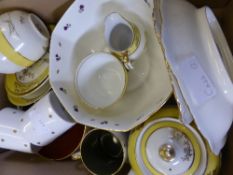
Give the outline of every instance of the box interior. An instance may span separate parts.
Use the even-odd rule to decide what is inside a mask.
[[[1,175],[17,174],[32,175],[32,174],[37,175],[43,173],[43,175],[62,175],[66,174],[73,175],[79,174],[80,175],[87,175],[91,174],[87,172],[80,161],[74,161],[70,159],[63,161],[56,161],[46,160],[36,155],[33,155],[1,150],[0,157],[0,163]],[[17,9],[21,9],[33,12],[40,16],[43,20],[49,24],[55,24],[70,5],[72,4],[73,0],[51,0],[47,1],[29,0],[0,0],[0,14],[6,11]],[[232,51],[233,51],[233,0],[188,0],[198,7],[206,5],[210,6],[214,11],[219,20],[228,42]],[[233,173],[233,168],[231,165],[233,161],[233,126],[229,133],[228,139],[225,147],[222,153],[222,166],[220,174],[225,175],[229,175]],[[4,76],[0,74],[0,108],[10,106],[10,104],[7,100],[6,95],[4,91]],[[126,174],[128,167],[119,174]]]

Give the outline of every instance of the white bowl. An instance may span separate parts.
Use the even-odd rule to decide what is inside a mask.
[[[126,131],[131,129],[148,119],[150,115],[159,110],[170,96],[172,90],[164,58],[163,52],[158,40],[156,39],[154,31],[154,26],[152,18],[153,8],[153,1],[129,0],[126,1],[122,0],[110,1],[112,0],[97,0],[99,1],[86,0],[85,2],[75,1],[60,20],[55,29],[52,35],[50,53],[50,76],[51,86],[61,102],[75,121],[93,127],[103,129],[119,131]],[[145,48],[141,56],[135,63],[137,66],[132,74],[129,72],[128,83],[127,87],[131,86],[131,89],[126,89],[124,96],[111,106],[100,110],[93,109],[83,103],[75,88],[75,80],[76,70],[78,66],[84,58],[92,53],[99,52],[110,52],[104,38],[104,21],[107,15],[113,12],[117,12],[121,14],[133,23],[140,23],[143,27],[145,31],[146,43]],[[135,82],[131,80],[139,80]],[[139,75],[139,78],[134,77]]]
[[[25,68],[28,67],[43,56],[48,50],[50,34],[46,26],[42,20],[34,14],[16,10],[14,11],[7,12],[0,15],[0,37],[1,41],[0,54],[0,58],[1,64],[0,71],[3,73],[14,73],[20,71]]]
[[[232,82],[233,58],[223,33],[213,13],[207,6],[200,9],[196,8],[188,2],[181,0],[175,0],[171,1],[167,0],[161,0],[158,8],[162,14],[157,13],[155,17],[156,28],[161,37],[167,60],[176,78],[184,98],[187,103],[190,110],[198,127],[204,136],[208,141],[214,153],[219,154],[225,143],[227,133],[231,125],[233,117],[233,86]]]

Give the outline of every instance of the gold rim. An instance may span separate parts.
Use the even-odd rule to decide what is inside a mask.
[[[126,19],[124,20],[128,21],[131,27],[131,29],[134,34],[132,42],[130,47],[125,50],[121,51],[112,51],[112,54],[118,58],[122,63],[126,64],[130,62],[128,57],[136,51],[139,46],[141,41],[141,37],[140,32],[137,26],[131,23],[127,20]]]
[[[82,148],[82,144],[84,140],[87,136],[93,132],[100,130],[101,130],[103,129],[99,129],[95,128],[96,129],[92,129],[87,132],[84,136],[80,145],[80,149],[81,161],[82,161],[85,168],[90,172],[95,175],[98,175],[95,173],[87,167],[83,160],[81,152]],[[117,136],[117,141],[118,139],[120,143],[122,148],[123,148],[123,156],[124,156],[123,160],[120,167],[113,173],[111,174],[113,175],[117,174],[123,167],[125,163],[126,159],[124,158],[126,158],[126,154],[124,153],[128,150],[126,149],[124,149],[125,147],[121,140],[121,138],[120,140]],[[114,133],[110,132],[112,131],[106,131],[105,129],[105,131],[110,133],[114,135],[115,137]]]
[[[196,173],[195,172],[198,168],[200,164],[201,158],[201,149],[197,139],[189,129],[181,124],[176,122],[166,121],[162,121],[152,126],[145,132],[141,142],[141,150],[142,158],[145,163],[146,167],[155,175],[160,175],[161,173],[154,168],[149,161],[147,155],[146,151],[146,147],[149,137],[155,132],[159,129],[168,127],[173,128],[180,131],[189,139],[192,144],[194,151],[194,159],[192,165],[189,169],[189,170],[184,173],[184,175],[188,175]]]
[[[0,42],[1,44],[0,51],[3,55],[7,57],[7,59],[8,59],[15,64],[22,67],[27,67],[31,66],[34,62],[35,61],[32,61],[23,56],[18,52],[14,50],[2,32],[0,32]]]
[[[123,71],[124,71],[125,83],[121,94],[115,101],[115,102],[107,106],[103,107],[97,107],[93,106],[87,102],[85,100],[81,95],[80,90],[79,92],[79,88],[77,88],[78,94],[78,95],[80,98],[82,103],[86,105],[91,108],[98,109],[103,109],[109,107],[113,105],[123,97],[126,91],[128,82],[128,74],[127,70],[122,62],[114,55],[109,54],[112,56],[117,60],[115,61],[118,61],[122,67]],[[83,63],[82,62],[78,65],[81,66],[79,65],[83,66],[80,64],[84,64],[86,61],[85,59]],[[86,58],[87,58],[93,54],[89,54]],[[110,53],[103,52],[101,53],[108,54]],[[76,83],[75,83],[77,87],[77,84],[78,84],[76,80],[75,80]],[[76,74],[75,79],[76,79],[77,75],[77,71]]]

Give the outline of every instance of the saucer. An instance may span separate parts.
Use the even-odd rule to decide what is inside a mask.
[[[8,99],[10,102],[16,106],[21,107],[28,106],[32,104],[33,104],[39,100],[49,92],[51,88],[48,77],[42,84],[32,91],[27,94],[26,94],[23,96],[15,96],[14,94],[8,93],[7,92]]]
[[[48,54],[41,59],[30,67],[22,71],[15,74],[10,74],[6,75],[5,82],[5,87],[8,97],[9,101],[13,104],[17,106],[27,106],[32,104],[39,100],[42,97],[47,93],[48,93],[51,88],[49,81],[48,74],[49,63],[48,62]]]
[[[14,74],[10,74],[6,75],[5,82],[5,87],[7,92],[19,96],[17,95],[22,95],[26,94],[31,91],[37,87],[48,77],[49,67],[49,56],[47,53],[45,56],[35,63],[30,67],[24,70]]]
[[[152,18],[153,8],[153,1],[130,0],[126,1],[122,0],[100,0],[96,1],[86,0],[84,1],[75,1],[66,12],[57,25],[52,35],[50,54],[50,74],[51,86],[63,105],[70,114],[73,119],[77,122],[85,125],[102,129],[118,131],[127,131],[147,120],[150,116],[161,108],[170,96],[172,92],[171,85],[165,63],[162,49],[156,37],[154,31],[154,26]],[[104,38],[104,18],[113,12],[117,12],[136,25],[140,24],[145,30],[146,43],[145,48],[141,56],[137,61],[142,62],[137,67],[148,68],[149,70],[140,69],[145,73],[134,73],[130,76],[142,75],[139,82],[132,86],[129,84],[134,83],[129,79],[138,80],[134,77],[129,77],[128,86],[131,86],[131,90],[126,90],[124,96],[111,106],[104,109],[94,109],[84,104],[78,95],[75,89],[75,71],[83,58],[92,53],[99,52],[110,52]],[[143,64],[150,65],[145,67]]]
[[[160,37],[165,53],[166,59],[175,77],[180,88],[180,90],[197,126],[203,135],[208,141],[213,152],[217,155],[219,154],[225,143],[227,133],[231,125],[233,118],[233,113],[232,109],[233,105],[233,86],[232,79],[233,75],[232,71],[233,67],[233,58],[223,33],[217,20],[210,8],[206,7],[198,9],[196,8],[188,2],[180,0],[175,0],[171,1],[167,0],[159,0],[157,3],[157,12],[155,16],[155,26],[157,33]]]

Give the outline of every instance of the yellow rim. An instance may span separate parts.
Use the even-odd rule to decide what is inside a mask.
[[[181,124],[176,122],[166,121],[162,121],[152,126],[145,132],[141,142],[141,150],[142,158],[145,163],[146,167],[155,175],[160,175],[161,173],[156,170],[151,164],[148,159],[146,151],[146,146],[149,138],[155,131],[159,129],[168,127],[176,129],[180,131],[187,136],[187,137],[190,141],[193,147],[194,151],[194,159],[192,165],[187,172],[184,173],[184,175],[187,175],[194,174],[194,173],[198,168],[200,164],[201,158],[201,149],[199,143],[198,145],[198,141],[191,131],[188,128]]]
[[[28,67],[34,63],[35,62],[28,59],[23,56],[18,52],[15,51],[9,43],[2,32],[0,32],[0,44],[1,42],[0,53],[1,53],[5,56],[11,61],[17,65],[20,66],[24,67]]]
[[[220,156],[218,156],[214,155],[209,146],[207,142],[206,144],[208,156],[208,162],[206,170],[205,175],[217,175],[219,172],[221,164],[221,160]]]
[[[35,98],[31,99],[27,99],[20,97],[16,97],[10,95],[12,94],[7,93],[8,100],[14,105],[17,106],[22,107],[27,106],[33,104],[39,100],[48,93],[50,89],[47,90],[39,96]]]
[[[15,96],[24,95],[33,90],[41,84],[48,76],[49,72],[49,68],[47,68],[37,79],[31,82],[26,84],[22,83],[17,79],[16,74],[10,74],[6,75],[5,82],[5,88],[8,93],[13,95]]]
[[[168,107],[160,110],[151,117],[142,125],[141,125],[133,130],[131,132],[130,137],[129,135],[128,150],[129,160],[133,170],[137,175],[143,175],[143,173],[140,168],[137,162],[136,154],[136,145],[137,139],[140,133],[144,126],[153,121],[156,119],[159,119],[165,117],[178,118],[179,114],[179,112],[177,108],[173,107]]]

